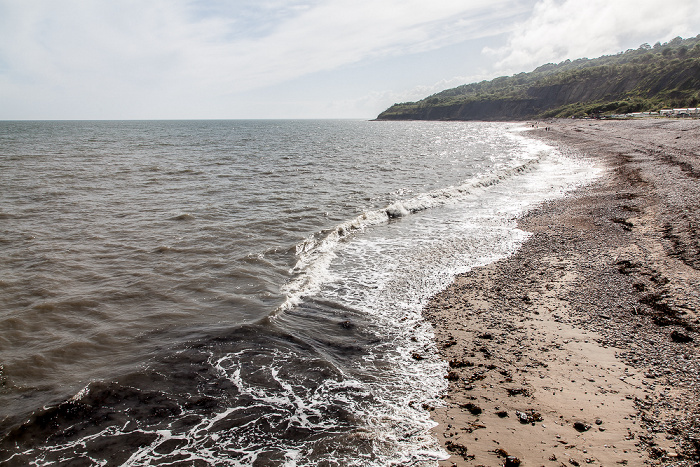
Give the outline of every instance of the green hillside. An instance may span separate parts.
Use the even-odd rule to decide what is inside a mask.
[[[417,102],[395,104],[378,116],[378,120],[504,120],[581,116],[600,114],[615,114],[646,111],[656,111],[662,108],[697,107],[700,102],[700,36],[688,39],[676,38],[668,43],[651,46],[644,44],[637,49],[630,49],[619,54],[590,59],[585,58],[540,66],[533,71],[460,86],[440,92]]]

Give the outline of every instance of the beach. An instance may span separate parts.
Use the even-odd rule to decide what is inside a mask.
[[[700,443],[698,316],[700,281],[700,250],[698,240],[700,192],[700,124],[699,120],[651,119],[630,121],[562,120],[539,122],[529,135],[558,147],[565,154],[589,159],[604,169],[604,175],[594,183],[560,199],[539,206],[518,220],[518,227],[533,234],[513,256],[458,276],[450,287],[433,297],[423,313],[434,326],[439,352],[449,364],[449,387],[442,406],[432,408],[436,436],[451,458],[440,462],[440,466],[696,465]]]
[[[558,121],[544,123],[291,121],[151,121],[1,122],[4,155],[0,160],[0,240],[5,252],[5,275],[0,280],[0,301],[7,304],[0,321],[0,464],[24,466],[33,462],[138,465],[177,464],[433,466],[450,451],[449,465],[517,465],[586,465],[587,459],[600,465],[685,462],[693,449],[696,365],[697,239],[696,123],[673,120],[634,122]]]

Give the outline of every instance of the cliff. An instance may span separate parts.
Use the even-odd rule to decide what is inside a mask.
[[[667,44],[657,44],[652,48],[646,44],[616,55],[544,65],[530,72],[461,86],[443,91],[416,102],[395,104],[378,116],[377,120],[505,120],[579,116],[596,114],[653,111],[662,108],[696,107],[700,101],[700,36],[688,39],[677,38]]]

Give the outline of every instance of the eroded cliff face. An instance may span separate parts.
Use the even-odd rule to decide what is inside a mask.
[[[467,102],[462,104],[446,106],[429,106],[419,107],[399,114],[385,113],[379,115],[378,120],[497,120],[525,119],[536,112],[535,104],[537,99],[504,99],[502,100],[488,100]]]
[[[617,99],[624,94],[636,88],[640,83],[641,78],[616,79],[594,79],[557,85],[532,87],[528,89],[527,94],[538,102],[538,107],[542,109],[550,109],[577,102],[593,102],[601,100],[613,100]]]
[[[456,105],[431,105],[417,106],[409,111],[398,114],[386,112],[380,115],[377,119],[396,120],[412,119],[417,120],[515,120],[533,118],[544,112],[569,104],[579,102],[592,102],[609,99],[613,100],[632,90],[640,84],[641,78],[631,79],[593,79],[562,84],[534,86],[527,89],[527,97],[515,99],[500,99],[472,101]]]
[[[534,103],[536,99],[521,99],[519,100],[496,100],[474,101],[456,105],[446,106],[431,106],[419,107],[412,111],[399,114],[381,114],[377,119],[382,120],[502,120],[523,119],[535,113]]]

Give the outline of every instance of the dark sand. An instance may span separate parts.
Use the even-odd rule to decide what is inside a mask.
[[[423,313],[435,326],[439,350],[451,366],[445,406],[432,411],[439,440],[452,456],[440,465],[481,466],[519,465],[524,466],[631,465],[697,465],[700,442],[700,360],[698,356],[700,292],[700,121],[662,119],[637,121],[545,121],[532,133],[576,157],[588,157],[607,171],[594,185],[578,190],[564,199],[548,203],[519,220],[519,227],[534,234],[514,256],[458,277],[446,291],[435,296]]]

